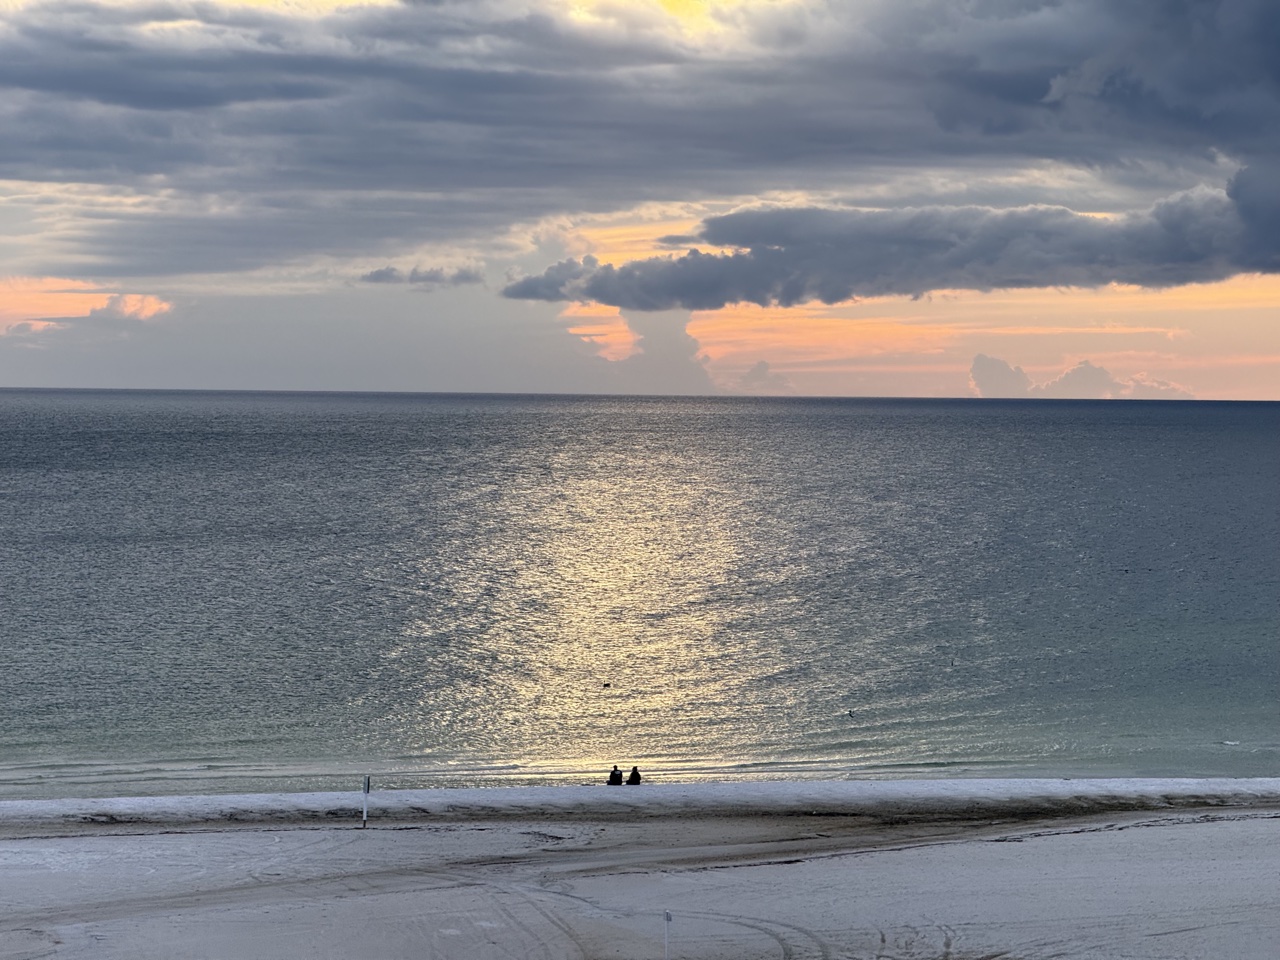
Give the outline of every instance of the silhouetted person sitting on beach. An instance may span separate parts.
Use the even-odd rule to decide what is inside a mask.
[[[641,775],[637,766],[633,766],[626,780],[626,784],[631,785],[637,785],[641,783]]]
[[[607,783],[609,785],[623,785],[623,774],[615,764],[608,776]]]

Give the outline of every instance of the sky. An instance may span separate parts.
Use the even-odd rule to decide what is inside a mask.
[[[0,386],[683,394],[1280,399],[1280,5],[1271,0],[421,0],[382,3],[0,0]]]

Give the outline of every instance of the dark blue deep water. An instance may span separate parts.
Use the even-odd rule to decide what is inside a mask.
[[[330,789],[373,771],[384,786],[595,781],[608,765],[637,763],[655,778],[1042,775],[1277,775],[1280,761],[1280,403],[689,399],[0,391],[0,797]]]

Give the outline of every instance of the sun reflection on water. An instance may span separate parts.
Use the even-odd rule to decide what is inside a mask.
[[[567,746],[582,757],[607,758],[612,750],[645,753],[644,740],[678,741],[680,719],[715,697],[715,677],[709,670],[711,642],[720,625],[714,607],[707,603],[710,585],[724,581],[736,555],[731,533],[704,513],[689,510],[686,479],[658,468],[641,477],[612,475],[570,487],[542,523],[555,531],[540,562],[524,567],[522,589],[545,600],[550,630],[543,638],[519,692],[545,731],[569,728],[589,734]]]
[[[702,758],[708,728],[719,723],[737,678],[716,666],[725,655],[713,640],[725,630],[726,605],[715,601],[740,559],[741,512],[751,509],[733,489],[684,457],[657,455],[638,465],[635,456],[601,453],[591,465],[552,462],[500,490],[468,494],[492,499],[481,513],[489,518],[482,529],[460,532],[450,548],[421,570],[423,580],[435,584],[424,596],[420,615],[383,665],[400,676],[419,674],[421,695],[413,708],[390,720],[400,743],[417,742],[430,757],[461,762],[483,740],[483,753],[505,756],[523,769],[594,770],[603,764],[643,762],[649,756]]]

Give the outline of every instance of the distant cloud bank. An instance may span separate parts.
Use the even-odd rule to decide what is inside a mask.
[[[1001,359],[979,354],[973,360],[970,372],[971,387],[978,395],[985,398],[1100,399],[1195,399],[1190,391],[1179,385],[1140,374],[1127,380],[1116,378],[1105,369],[1085,359],[1052,380],[1039,384],[1034,383],[1021,367],[1015,367]]]

